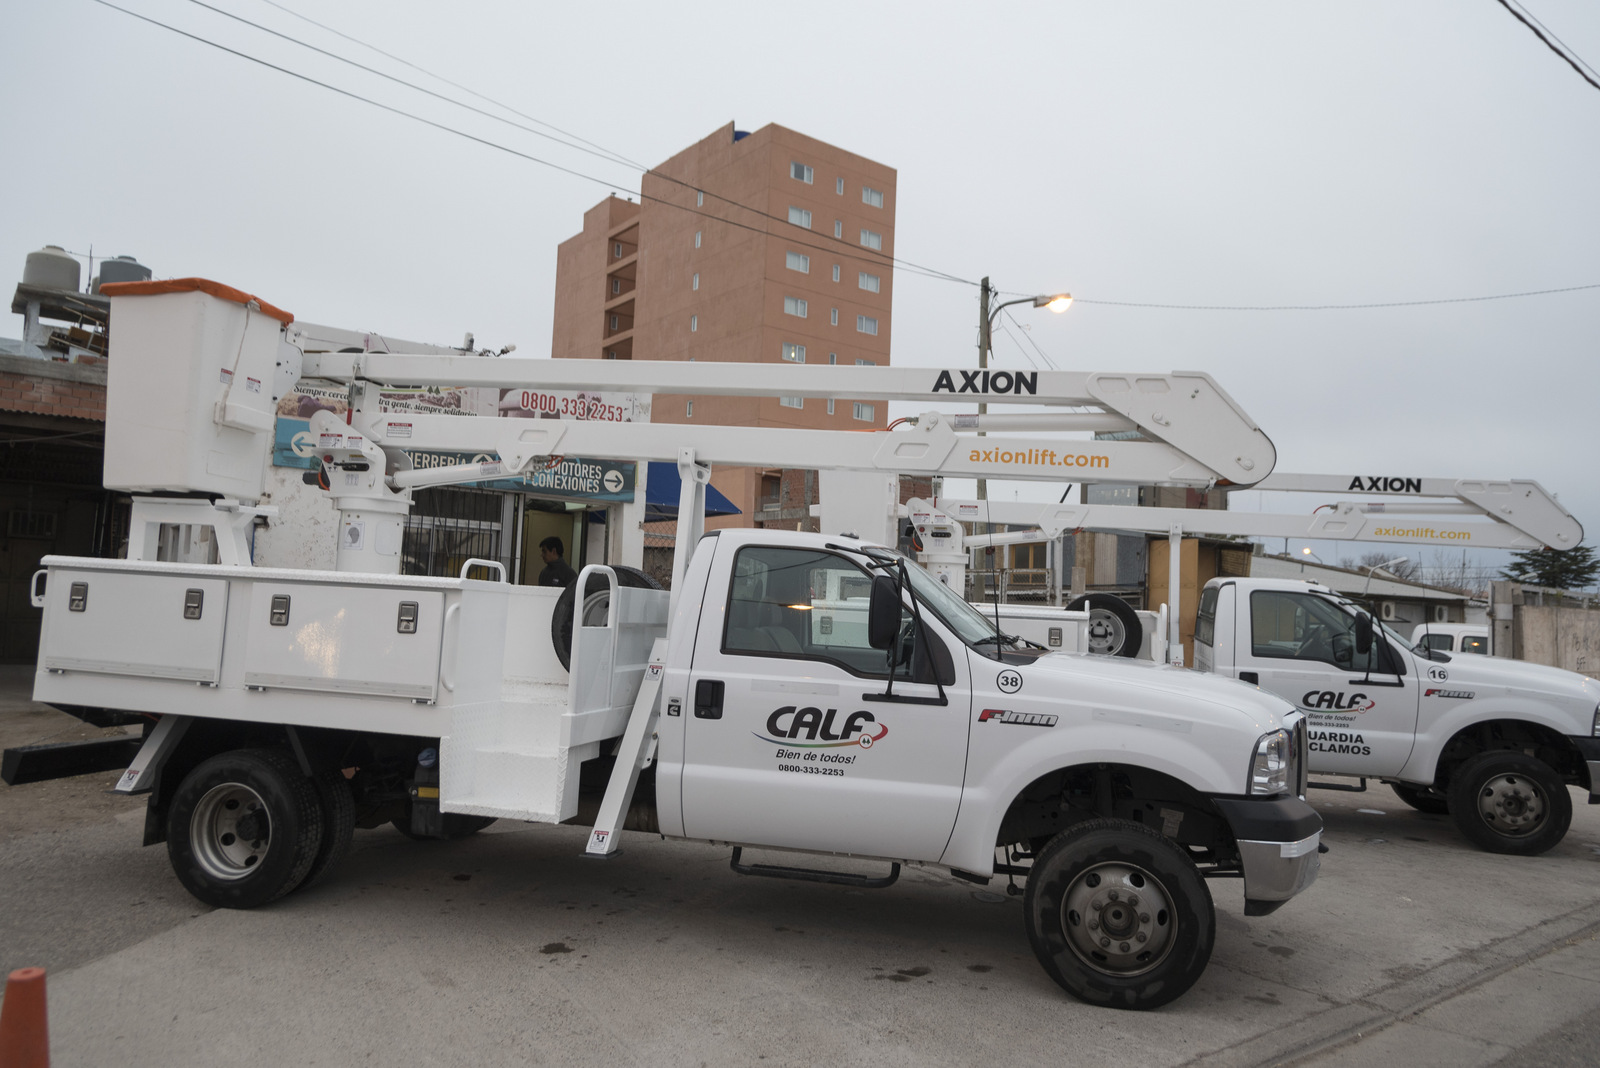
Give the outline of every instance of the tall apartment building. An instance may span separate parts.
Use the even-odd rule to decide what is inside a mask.
[[[896,170],[775,124],[747,134],[729,124],[645,174],[642,204],[611,196],[585,213],[582,232],[559,245],[552,350],[554,358],[772,363],[777,376],[788,363],[888,364],[890,352]],[[843,429],[882,429],[887,423],[887,404],[792,397],[741,398],[656,395],[651,419],[656,422]],[[750,468],[718,467],[712,482],[745,513],[716,525],[769,523],[794,529],[812,495],[809,475]]]

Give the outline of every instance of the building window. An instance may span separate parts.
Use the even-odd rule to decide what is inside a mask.
[[[615,350],[606,350],[604,358],[606,359],[615,360],[617,357]]]
[[[694,237],[694,247],[697,249],[701,247],[702,241],[702,231],[696,231]]]
[[[704,205],[704,191],[697,191],[696,196],[696,206],[699,207]]]
[[[690,320],[690,326],[691,332],[697,332],[698,326],[698,315],[691,315]]]
[[[829,353],[829,365],[837,365],[838,361],[837,353]]]
[[[694,402],[691,400],[686,402],[686,418],[692,418],[694,414]]]
[[[697,272],[692,275],[692,289],[697,291],[700,286],[700,274]]]
[[[881,250],[882,246],[882,235],[878,233],[863,229],[860,232],[860,244],[865,247],[876,250]]]
[[[857,330],[862,333],[876,336],[878,333],[878,321],[876,318],[858,315],[857,320]]]
[[[611,279],[611,292],[615,295],[621,293],[621,286],[620,279]]]
[[[858,288],[869,292],[876,293],[880,293],[880,277],[876,275],[864,272],[858,272]]]
[[[840,281],[841,273],[840,265],[834,264],[832,270],[832,279],[835,283]]]
[[[788,220],[791,224],[809,229],[812,227],[812,212],[791,205],[788,209]]]
[[[809,273],[809,256],[795,252],[786,252],[786,267],[791,270],[797,271],[803,273]]]
[[[866,204],[878,208],[883,208],[883,192],[864,186],[862,188],[862,201]]]
[[[781,407],[799,409],[803,408],[803,398],[796,396],[780,396],[779,401]]]
[[[862,421],[873,421],[875,418],[875,405],[870,403],[856,402],[853,405],[853,418]]]
[[[802,299],[785,296],[784,301],[784,310],[785,314],[803,318],[807,317],[808,302]]]
[[[813,184],[813,170],[810,166],[797,162],[791,162],[791,177],[796,180],[809,184]]]
[[[836,193],[843,196],[845,183],[843,177],[836,178]]]
[[[784,343],[782,347],[782,359],[787,362],[800,363],[806,363],[806,348],[802,345]]]
[[[834,230],[834,237],[837,239],[842,239],[842,220],[836,220]]]
[[[619,319],[617,315],[611,315],[608,317],[609,325],[609,329],[614,331],[619,329]]]
[[[876,366],[876,361],[868,359],[858,358],[854,361],[856,366]]]
[[[837,308],[830,309],[830,325],[837,326],[839,319],[839,314]]]
[[[619,241],[614,244],[613,250],[614,258],[621,258],[623,255],[623,246]]]
[[[835,415],[835,399],[829,398],[826,403],[827,405],[826,411],[829,416]]]

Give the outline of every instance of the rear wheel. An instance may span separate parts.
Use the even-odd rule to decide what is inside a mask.
[[[195,898],[214,907],[253,908],[287,894],[304,880],[317,858],[323,835],[322,809],[315,787],[289,755],[273,750],[237,750],[206,759],[183,779],[168,808],[167,842],[170,861],[181,883]]]
[[[349,783],[340,772],[334,771],[314,780],[322,819],[322,839],[310,870],[297,889],[303,890],[315,884],[340,863],[348,852],[352,842],[356,812],[352,791]]]
[[[575,610],[578,602],[576,582],[564,589],[557,601],[552,613],[551,634],[554,650],[563,668],[569,668]],[[604,624],[609,603],[609,585],[603,576],[591,576],[582,604],[582,626],[598,626]],[[643,571],[622,565],[613,565],[619,587],[639,589],[662,589],[661,584]]]
[[[1571,798],[1564,781],[1548,765],[1523,753],[1511,751],[1489,751],[1470,759],[1452,774],[1449,795],[1449,811],[1458,828],[1469,839],[1489,852],[1520,855],[1538,855],[1550,849],[1564,837],[1572,817]]]
[[[1427,788],[1398,783],[1390,783],[1391,789],[1405,804],[1422,813],[1438,815],[1449,814],[1449,801],[1444,796],[1436,794]]]
[[[1177,846],[1145,826],[1124,820],[1096,819],[1079,824],[1057,835],[1039,854],[1028,877],[1023,909],[1030,942],[1045,971],[1068,992],[1088,1003],[1128,1009],[1150,1009],[1168,1003],[1186,992],[1206,969],[1214,942],[1215,914],[1209,891],[1193,862]]]
[[[1078,597],[1067,605],[1067,610],[1078,611],[1086,610],[1090,612],[1088,652],[1095,654],[1131,658],[1137,656],[1143,643],[1143,628],[1134,609],[1122,598],[1109,594],[1095,593]]]

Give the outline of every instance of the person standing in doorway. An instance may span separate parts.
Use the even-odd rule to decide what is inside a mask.
[[[540,554],[546,566],[541,571],[538,577],[538,586],[568,587],[576,578],[576,573],[564,558],[564,545],[560,537],[550,536],[542,540],[539,544]]]

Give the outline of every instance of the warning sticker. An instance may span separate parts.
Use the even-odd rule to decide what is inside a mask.
[[[260,394],[262,384],[260,380],[252,377],[246,377],[246,388],[247,392]]]
[[[411,438],[412,434],[413,424],[408,422],[404,423],[391,422],[386,424],[386,429],[387,435],[391,438]]]

